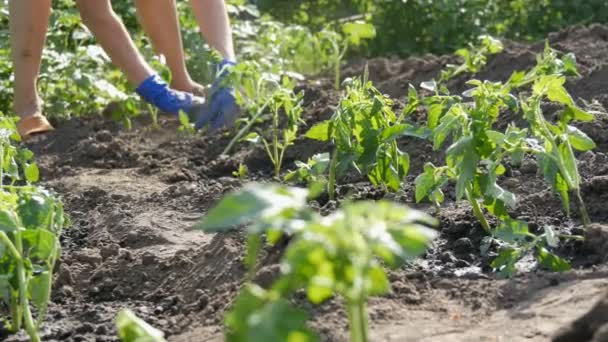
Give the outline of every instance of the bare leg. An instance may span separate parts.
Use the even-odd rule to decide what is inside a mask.
[[[190,0],[194,14],[197,19],[199,26],[204,37],[211,47],[215,48],[224,58],[231,61],[235,61],[235,56],[231,29],[227,12],[224,0]]]
[[[157,54],[163,55],[171,72],[171,88],[183,91],[199,94],[204,91],[204,87],[194,82],[191,78],[187,70],[175,0],[135,0],[139,19],[144,29],[150,38]]]
[[[113,11],[110,0],[76,0],[83,21],[93,33],[100,44],[111,58],[114,64],[125,73],[126,77],[132,85],[137,86],[154,73],[151,67],[146,63],[141,55],[136,48],[127,31],[121,21]]]
[[[37,81],[47,29],[48,21],[51,10],[51,0],[9,0],[10,18],[10,33],[15,80],[14,85],[14,108],[17,115],[23,118],[42,113],[41,102],[38,96],[37,87]]]

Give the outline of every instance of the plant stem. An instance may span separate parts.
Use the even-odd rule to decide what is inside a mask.
[[[279,158],[278,133],[279,135],[278,128],[279,123],[278,112],[278,108],[274,108],[273,123],[273,149],[275,174],[275,178],[279,180],[281,166]]]
[[[11,296],[11,300],[10,309],[12,320],[12,324],[10,328],[10,333],[14,333],[18,332],[21,328],[21,324],[22,324],[21,320],[22,316],[21,309],[19,305],[19,298],[14,296]]]
[[[16,271],[17,273],[17,278],[19,286],[19,301],[22,308],[25,327],[31,342],[40,342],[40,338],[33,319],[29,305],[28,294],[28,283],[25,273],[25,266],[22,258],[16,259],[17,267]],[[15,234],[15,247],[21,256],[22,248],[22,241],[20,232],[16,231]]]
[[[468,200],[472,207],[474,216],[477,218],[480,223],[482,227],[486,232],[487,233],[491,235],[492,234],[490,226],[480,206],[478,201],[471,195],[470,187],[469,185],[465,191],[465,194]]]
[[[224,155],[228,154],[234,145],[246,134],[256,121],[263,113],[266,109],[270,103],[272,97],[267,100],[265,104],[261,107],[255,115],[251,117],[251,118],[244,127],[240,129],[238,133],[233,138],[227,146],[222,153]]]
[[[580,188],[577,188],[575,191],[577,199],[579,203],[579,209],[583,223],[584,227],[587,228],[591,223],[586,207],[581,195]]]
[[[3,184],[4,175],[3,174],[4,156],[4,147],[0,142],[0,190],[3,190],[4,185]]]
[[[348,308],[347,307],[351,339],[350,337],[350,342],[367,342],[367,318],[365,310],[365,306],[364,302],[354,301],[350,300],[347,304]]]
[[[341,74],[340,76],[341,70],[341,60],[339,59],[335,61],[335,90],[338,91],[340,90],[340,80]]]
[[[329,197],[330,201],[335,199],[335,189],[336,179],[337,157],[337,149],[334,149],[329,168],[328,192]]]

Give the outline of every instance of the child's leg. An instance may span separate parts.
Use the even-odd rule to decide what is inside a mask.
[[[37,80],[40,67],[49,17],[51,9],[51,0],[9,0],[10,18],[10,35],[14,73],[14,107],[16,114],[22,118],[41,113],[41,105],[37,90]]]
[[[235,61],[235,56],[231,29],[224,0],[189,0],[202,33],[207,42],[222,55],[224,59],[231,61]]]
[[[140,21],[144,29],[150,38],[153,45],[157,53],[163,55],[172,74],[171,81],[171,87],[175,89],[200,94],[204,92],[204,87],[194,82],[187,71],[180,29],[175,0],[135,0],[135,3]]]
[[[113,11],[110,0],[76,0],[83,21],[95,36],[97,40],[111,58],[114,64],[125,73],[126,77],[132,85],[137,86],[154,74],[153,70],[144,60],[137,50],[126,29],[120,20]]]

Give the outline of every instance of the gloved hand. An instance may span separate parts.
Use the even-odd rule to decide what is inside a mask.
[[[234,88],[223,85],[225,79],[229,74],[230,70],[236,63],[224,59],[219,66],[220,71],[218,76],[208,93],[207,101],[197,119],[195,126],[196,130],[208,126],[208,131],[212,133],[220,129],[231,127],[239,116],[241,111],[240,107],[237,105],[234,90]]]
[[[163,112],[178,115],[180,111],[187,113],[190,117],[194,117],[204,109],[205,99],[194,96],[192,94],[171,89],[158,75],[152,75],[141,83],[137,88],[136,91],[145,101],[155,106]]]

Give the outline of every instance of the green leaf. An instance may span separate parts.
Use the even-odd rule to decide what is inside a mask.
[[[500,252],[497,258],[491,262],[491,266],[494,270],[500,272],[501,275],[505,277],[512,277],[516,272],[515,264],[521,256],[520,251],[516,249],[509,248]]]
[[[299,309],[293,308],[285,299],[270,299],[270,294],[256,285],[247,285],[242,289],[231,310],[225,317],[225,321],[227,329],[226,342],[262,342],[275,341],[298,342],[311,342],[318,341],[318,336],[306,325],[307,315]]]
[[[374,266],[369,269],[367,274],[369,291],[369,295],[377,296],[384,295],[390,291],[390,282],[387,277],[385,270],[380,266]]]
[[[247,241],[247,246],[245,258],[244,262],[247,267],[251,271],[255,270],[257,262],[259,251],[262,246],[262,237],[258,234],[248,234]]]
[[[310,129],[305,135],[307,138],[317,140],[323,141],[327,141],[330,140],[329,129],[330,131],[330,126],[331,122],[329,121],[325,121],[320,123],[319,123],[310,128]]]
[[[426,164],[423,173],[416,177],[415,182],[415,199],[417,203],[421,201],[429,195],[434,187],[436,186],[435,181],[435,168],[430,164]]]
[[[271,184],[263,184],[253,183],[247,185],[241,189],[231,193],[222,199],[218,205],[210,210],[203,218],[201,222],[195,226],[195,229],[210,231],[223,231],[231,229],[238,225],[273,217],[280,214],[284,211],[289,209],[294,210],[300,209],[305,206],[308,192],[306,189],[292,188]]]
[[[42,261],[49,260],[53,257],[57,256],[59,252],[58,247],[58,241],[56,235],[49,231],[44,229],[38,229],[34,230],[26,230],[22,232],[22,236],[27,249],[29,249],[29,258]]]
[[[19,219],[15,212],[11,210],[5,208],[0,210],[0,230],[6,233],[16,231],[20,226]]]
[[[565,180],[562,176],[560,172],[559,166],[556,162],[550,155],[544,154],[540,154],[538,157],[538,164],[543,174],[545,179],[556,193],[561,196],[563,207],[568,214],[570,212],[569,197],[569,187]]]
[[[522,241],[526,239],[529,233],[528,225],[524,222],[519,220],[508,219],[503,221],[496,227],[495,234],[496,237],[504,241],[511,243]]]
[[[546,225],[544,227],[543,225],[544,233],[544,237],[548,246],[553,248],[557,248],[559,244],[559,239],[555,231],[552,226]]]
[[[433,129],[437,127],[438,124],[440,119],[444,112],[445,106],[444,102],[443,101],[438,103],[434,103],[429,106],[428,113],[428,124],[427,124],[429,129]]]
[[[47,270],[41,272],[32,278],[29,283],[29,288],[31,299],[33,303],[38,309],[42,308],[46,308],[50,299],[51,279],[51,272]]]
[[[448,112],[441,120],[440,125],[435,128],[434,133],[434,149],[438,150],[443,143],[454,129],[458,128],[459,122],[458,117],[453,114]]]
[[[156,329],[136,316],[135,314],[128,310],[122,310],[117,314],[116,323],[119,337],[122,342],[165,342],[164,335],[160,330]]]
[[[534,94],[539,95],[546,95],[552,101],[561,103],[569,107],[574,107],[575,105],[573,99],[563,85],[566,81],[565,77],[556,76],[555,74],[550,76],[541,76],[539,80],[534,83],[533,88]]]
[[[178,118],[180,123],[182,126],[186,126],[190,125],[190,120],[188,116],[185,112],[181,111],[180,110]]]
[[[563,165],[563,169],[560,170],[562,174],[567,182],[570,189],[577,189],[580,183],[580,177],[579,175],[575,157],[569,142],[566,141],[561,143],[558,148],[559,152]]]
[[[420,87],[423,89],[427,90],[431,92],[436,92],[437,88],[437,82],[433,80],[429,81],[421,82]]]
[[[360,45],[362,39],[373,39],[376,35],[376,31],[374,25],[368,23],[360,22],[348,22],[343,25],[342,29],[351,43],[356,46]]]
[[[576,106],[570,106],[570,107],[565,108],[563,116],[568,117],[578,121],[585,122],[590,122],[594,120],[595,116],[592,114],[586,111],[584,111]]]
[[[258,133],[252,132],[251,132],[241,139],[242,141],[246,141],[251,143],[256,144],[260,143],[262,138],[261,137]]]
[[[537,249],[538,252],[537,257],[540,264],[545,267],[555,272],[562,272],[570,270],[571,268],[570,264],[565,260],[551,253],[546,249],[542,247]]]
[[[588,151],[593,149],[597,146],[592,139],[587,136],[584,132],[575,127],[568,125],[567,128],[568,139],[572,145],[572,147],[580,151]]]
[[[24,171],[24,172],[26,179],[29,183],[33,183],[38,181],[39,179],[39,175],[40,173],[38,167],[35,163],[30,163],[32,164],[26,164]]]

